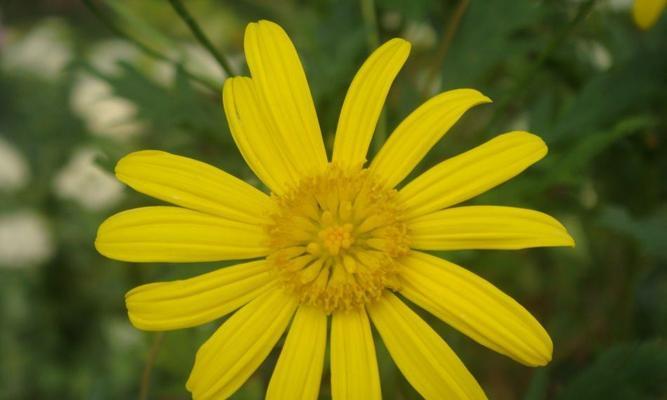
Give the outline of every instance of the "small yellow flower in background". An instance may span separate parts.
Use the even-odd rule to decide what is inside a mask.
[[[234,312],[198,351],[187,387],[197,399],[228,398],[254,373],[287,329],[287,336],[267,389],[268,399],[314,399],[318,396],[327,339],[330,343],[331,390],[333,399],[380,399],[381,390],[371,326],[371,320],[401,372],[420,394],[427,399],[482,399],[485,393],[445,341],[396,294],[431,313],[483,345],[528,366],[544,366],[552,357],[552,343],[546,331],[522,306],[483,279],[461,267],[424,252],[431,250],[478,249],[516,249],[545,246],[572,246],[574,242],[560,222],[538,211],[502,206],[454,206],[503,183],[543,157],[548,150],[542,140],[527,132],[508,132],[462,154],[439,163],[399,189],[395,189],[442,136],[470,107],[491,101],[473,89],[445,91],[421,105],[398,126],[370,164],[366,166],[366,154],[388,90],[408,56],[410,44],[400,38],[387,41],[366,60],[352,82],[341,110],[331,162],[327,157],[308,83],[294,46],[281,26],[262,20],[247,26],[244,46],[251,77],[233,77],[224,82],[223,104],[233,137],[248,165],[272,192],[270,196],[213,166],[160,151],[139,151],[122,158],[115,169],[118,178],[136,190],[174,205],[131,209],[111,217],[100,226],[95,247],[109,258],[134,262],[185,262],[254,259],[248,262],[180,281],[152,283],[133,289],[125,296],[131,322],[141,330],[171,330],[203,324]]]
[[[633,17],[636,24],[642,29],[646,30],[652,27],[657,22],[663,11],[667,2],[667,0],[635,0],[633,4]]]

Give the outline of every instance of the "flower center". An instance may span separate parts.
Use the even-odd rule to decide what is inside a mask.
[[[398,277],[398,259],[407,254],[409,247],[406,224],[400,218],[400,209],[395,201],[396,193],[393,189],[386,189],[375,182],[365,170],[346,172],[330,164],[326,171],[320,175],[304,179],[288,193],[280,196],[274,196],[277,206],[270,218],[271,222],[267,227],[271,252],[268,259],[288,289],[297,295],[302,303],[317,306],[329,313],[337,310],[360,307],[380,297],[385,289],[398,290],[400,283]]]

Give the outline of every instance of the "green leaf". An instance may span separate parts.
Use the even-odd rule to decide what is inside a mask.
[[[617,121],[628,113],[644,111],[652,102],[665,99],[666,93],[664,88],[667,83],[667,76],[664,72],[667,68],[667,42],[663,41],[661,48],[651,49],[637,49],[630,61],[607,72],[594,77],[588,82],[560,116],[552,129],[544,132],[543,136],[551,143],[567,140],[579,140],[583,134],[599,130]]]
[[[580,399],[593,400],[622,400],[659,399],[667,395],[667,345],[662,341],[655,341],[646,343],[617,345],[602,353],[596,361],[581,372],[578,376],[565,386],[556,398],[560,400]]]
[[[170,39],[164,35],[150,24],[148,23],[146,19],[137,15],[128,5],[130,3],[117,0],[106,0],[105,2],[114,12],[119,24],[123,27],[122,31],[130,33],[133,37],[141,39],[141,41],[149,44],[151,48],[163,50],[168,50],[174,47],[171,43]]]
[[[549,171],[552,171],[542,181],[545,186],[556,183],[569,182],[581,182],[581,172],[593,161],[593,159],[614,143],[628,136],[642,132],[646,128],[656,125],[657,121],[654,117],[643,115],[632,117],[625,120],[621,120],[613,129],[601,131],[583,135],[573,142],[567,151],[557,153],[556,156],[549,158],[545,166],[550,165]]]
[[[484,91],[489,92],[483,82],[494,69],[509,59],[518,55],[526,55],[529,50],[534,47],[536,35],[517,35],[538,21],[545,9],[537,6],[535,2],[528,0],[505,1],[501,0],[488,0],[486,1],[471,1],[462,19],[461,24],[443,65],[443,88],[475,87]]]
[[[642,218],[635,218],[629,214],[626,210],[613,206],[609,206],[602,211],[598,221],[599,224],[631,237],[640,244],[647,254],[667,260],[667,248],[665,245],[665,238],[667,238],[667,210],[662,210],[648,217]]]

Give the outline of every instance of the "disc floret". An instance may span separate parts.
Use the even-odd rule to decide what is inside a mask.
[[[297,295],[302,303],[317,306],[329,313],[341,309],[357,308],[380,297],[384,289],[397,290],[400,286],[399,274],[400,258],[408,253],[409,247],[406,224],[400,218],[400,208],[395,200],[397,192],[379,185],[366,170],[346,171],[330,164],[321,175],[305,178],[295,188],[283,195],[274,197],[277,206],[267,227],[271,252],[268,258],[288,290]]]

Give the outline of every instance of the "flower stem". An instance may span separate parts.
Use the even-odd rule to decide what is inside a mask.
[[[210,40],[203,31],[199,25],[188,11],[180,0],[169,0],[172,7],[189,28],[195,37],[209,52],[216,60],[224,71],[228,77],[236,75],[228,61],[222,53],[215,48]]]
[[[505,113],[508,107],[512,101],[518,101],[523,96],[544,63],[575,29],[578,25],[588,14],[595,4],[597,0],[589,0],[580,4],[575,16],[549,43],[537,59],[517,81],[512,90],[510,90],[508,95],[501,98],[496,104],[495,111],[491,119],[485,128],[485,131],[492,130]]]
[[[139,400],[146,400],[148,396],[150,384],[150,380],[151,372],[158,354],[162,341],[165,332],[157,332],[154,336],[153,342],[149,351],[146,361],[142,376],[139,395]]]
[[[158,60],[166,62],[176,67],[179,67],[187,77],[217,92],[219,90],[219,86],[207,79],[194,74],[187,70],[186,68],[170,58],[154,49],[146,45],[125,32],[116,25],[112,19],[108,16],[97,6],[93,0],[82,0],[83,3],[89,10],[93,14],[111,31],[115,34],[132,43],[146,54]]]
[[[435,61],[431,67],[424,82],[422,93],[423,97],[426,98],[430,96],[431,89],[437,76],[442,74],[441,69],[451,44],[460,24],[462,18],[469,4],[469,0],[459,0],[455,10],[450,18],[442,37],[438,48],[436,51]]]
[[[367,43],[370,49],[373,50],[379,45],[379,29],[378,27],[374,0],[361,0],[361,10],[363,19],[366,26],[367,39]]]
[[[360,2],[362,17],[365,25],[367,37],[367,44],[371,52],[375,50],[380,44],[379,31],[374,0],[361,0]],[[379,117],[374,137],[373,146],[376,153],[385,141],[387,136],[387,127],[386,112],[382,111]]]

